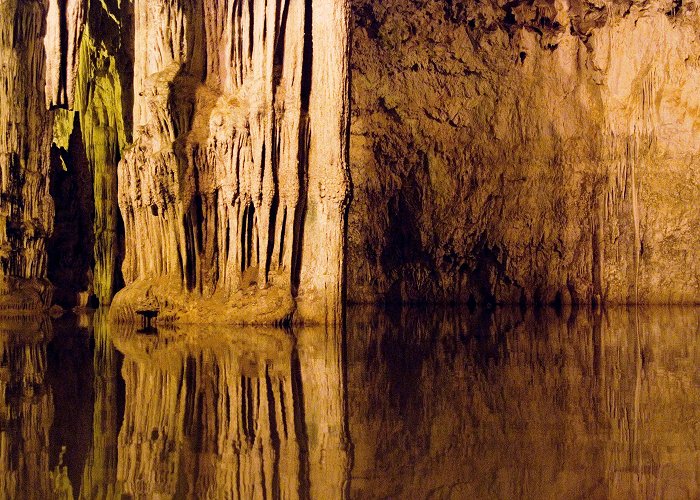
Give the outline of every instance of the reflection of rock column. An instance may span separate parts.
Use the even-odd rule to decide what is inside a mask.
[[[340,337],[337,333],[309,330],[301,334],[305,339],[297,357],[291,336],[281,330],[239,330],[207,336],[193,345],[183,336],[170,340],[162,329],[158,338],[145,338],[121,331],[114,342],[125,355],[122,372],[125,380],[125,418],[119,437],[118,480],[123,481],[125,493],[143,497],[164,496],[259,498],[335,498],[344,494],[348,476],[348,463],[346,447],[344,390],[340,360]]]
[[[53,405],[51,393],[45,381],[46,365],[46,340],[50,326],[46,321],[32,324],[22,323],[0,326],[0,498],[47,498],[52,491],[49,472],[49,432],[53,416]]]
[[[182,341],[159,347],[156,340],[121,335],[116,345],[126,353],[122,371],[125,381],[125,418],[119,437],[118,479],[124,482],[125,493],[138,495],[191,495],[204,498],[220,496],[221,492],[233,492],[235,497],[246,498],[278,497],[295,498],[300,488],[300,446],[297,441],[297,414],[291,368],[291,341],[283,331],[249,331],[239,337],[192,347]]]
[[[109,327],[107,323],[107,310],[101,309],[96,312],[94,319],[94,336],[95,340],[94,361],[94,387],[95,399],[93,417],[93,434],[91,448],[84,467],[81,485],[80,498],[121,498],[121,488],[117,481],[117,436],[120,423],[118,412],[118,392],[117,383],[119,362],[117,353],[109,336]]]
[[[46,260],[45,241],[53,226],[53,207],[48,184],[50,136],[50,116],[45,107],[44,92],[44,34],[47,5],[42,1],[11,0],[0,3],[0,116],[0,295],[7,295],[19,289],[26,291],[19,299],[23,308],[37,308],[50,302],[50,295],[44,282],[34,281],[28,287],[27,279],[46,277]]]
[[[125,414],[118,440],[118,461],[117,478],[124,483],[125,492],[144,498],[157,494],[166,495],[174,495],[176,491],[183,430],[186,389],[183,385],[184,366],[165,366],[159,368],[131,359],[125,359],[122,369],[122,374],[125,380]]]
[[[349,478],[350,464],[349,445],[346,422],[347,417],[342,331],[340,325],[328,325],[314,328],[305,328],[298,331],[298,352],[303,394],[304,413],[308,446],[308,480],[311,498],[346,499],[349,495]]]

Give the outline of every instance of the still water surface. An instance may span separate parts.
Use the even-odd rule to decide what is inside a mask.
[[[8,498],[456,498],[700,498],[700,308],[609,309],[605,312],[503,309],[475,313],[456,309],[405,309],[401,312],[357,307],[348,309],[345,328],[304,328],[288,332],[270,329],[183,328],[146,336],[128,328],[109,327],[103,310],[92,316],[69,316],[52,322],[8,320],[0,323],[0,498]]]

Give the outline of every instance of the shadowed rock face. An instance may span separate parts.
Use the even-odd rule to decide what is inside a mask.
[[[621,2],[382,1],[356,0],[353,5],[351,172],[355,189],[349,217],[348,298],[357,301],[568,302],[700,302],[700,211],[700,184],[697,88],[700,81],[698,30],[700,15],[694,3],[657,1]]]

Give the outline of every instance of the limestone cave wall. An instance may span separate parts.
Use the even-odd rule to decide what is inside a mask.
[[[353,0],[351,169],[354,191],[349,216],[348,253],[348,298],[355,302],[392,301],[528,302],[698,302],[700,298],[700,211],[698,104],[700,15],[694,2],[646,1],[471,1]]]
[[[3,300],[21,308],[44,307],[52,301],[47,276],[58,286],[56,301],[65,306],[112,302],[114,319],[132,319],[136,308],[159,309],[164,320],[271,323],[337,321],[343,294],[352,302],[566,303],[571,302],[698,303],[700,295],[700,212],[698,105],[700,13],[694,3],[663,0],[588,1],[336,0],[332,1],[228,2],[51,0],[3,3],[0,13],[0,119],[0,262]]]

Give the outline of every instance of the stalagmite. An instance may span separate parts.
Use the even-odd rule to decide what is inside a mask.
[[[111,315],[118,320],[133,320],[135,308],[160,309],[159,319],[186,322],[273,323],[290,321],[299,305],[296,321],[316,322],[337,321],[341,290],[345,212],[349,188],[346,153],[348,58],[348,7],[345,1],[219,2],[189,3],[137,0],[134,5],[136,41],[149,49],[136,51],[134,63],[134,141],[119,166],[119,201],[126,229],[126,250],[123,271],[127,287],[115,297]]]

